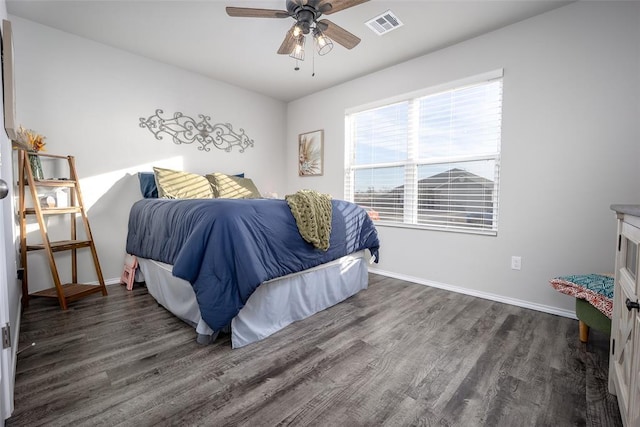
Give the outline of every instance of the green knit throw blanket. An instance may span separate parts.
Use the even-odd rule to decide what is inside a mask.
[[[322,194],[312,190],[301,190],[292,195],[286,195],[285,198],[296,221],[299,232],[305,241],[324,251],[328,250],[331,231],[332,213],[331,195]]]

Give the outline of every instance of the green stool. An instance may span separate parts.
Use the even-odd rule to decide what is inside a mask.
[[[611,321],[608,317],[593,306],[587,301],[576,297],[576,315],[579,320],[579,338],[581,342],[585,343],[588,341],[589,329],[593,328],[608,335],[611,333]]]

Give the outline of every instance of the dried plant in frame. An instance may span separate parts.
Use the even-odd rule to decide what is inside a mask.
[[[319,176],[323,174],[323,130],[317,130],[312,132],[304,133],[299,135],[299,165],[298,163],[299,176]]]

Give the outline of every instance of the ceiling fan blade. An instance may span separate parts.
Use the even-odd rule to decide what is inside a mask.
[[[331,10],[332,9],[332,5],[331,4],[327,2],[323,2],[323,3],[317,5],[317,9],[320,13],[325,14]]]
[[[327,36],[332,40],[340,44],[348,49],[352,49],[360,43],[361,39],[353,34],[330,21],[326,19],[318,21],[319,27],[323,33]]]
[[[295,36],[293,35],[295,24],[287,33],[280,47],[277,52],[278,54],[287,55],[291,54],[295,48],[296,40]]]
[[[325,7],[325,4],[331,4],[331,6],[327,11],[323,10],[323,14],[329,15],[348,8],[353,7],[366,2],[370,0],[327,0],[323,1],[320,7]]]
[[[269,18],[287,18],[290,16],[288,12],[282,10],[262,9],[252,8],[230,7],[226,7],[226,11],[229,16],[236,17],[246,17]]]

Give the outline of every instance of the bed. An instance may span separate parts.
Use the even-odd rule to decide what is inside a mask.
[[[286,200],[270,199],[206,199],[186,200],[164,199],[144,199],[135,203],[130,212],[126,251],[138,258],[141,272],[150,293],[159,303],[196,329],[196,339],[201,343],[213,342],[221,331],[230,329],[233,348],[241,347],[269,336],[296,320],[300,320],[344,300],[367,287],[367,264],[378,261],[379,241],[375,227],[366,212],[355,204],[339,200],[331,200],[331,231],[328,250],[319,249],[302,238]]]

